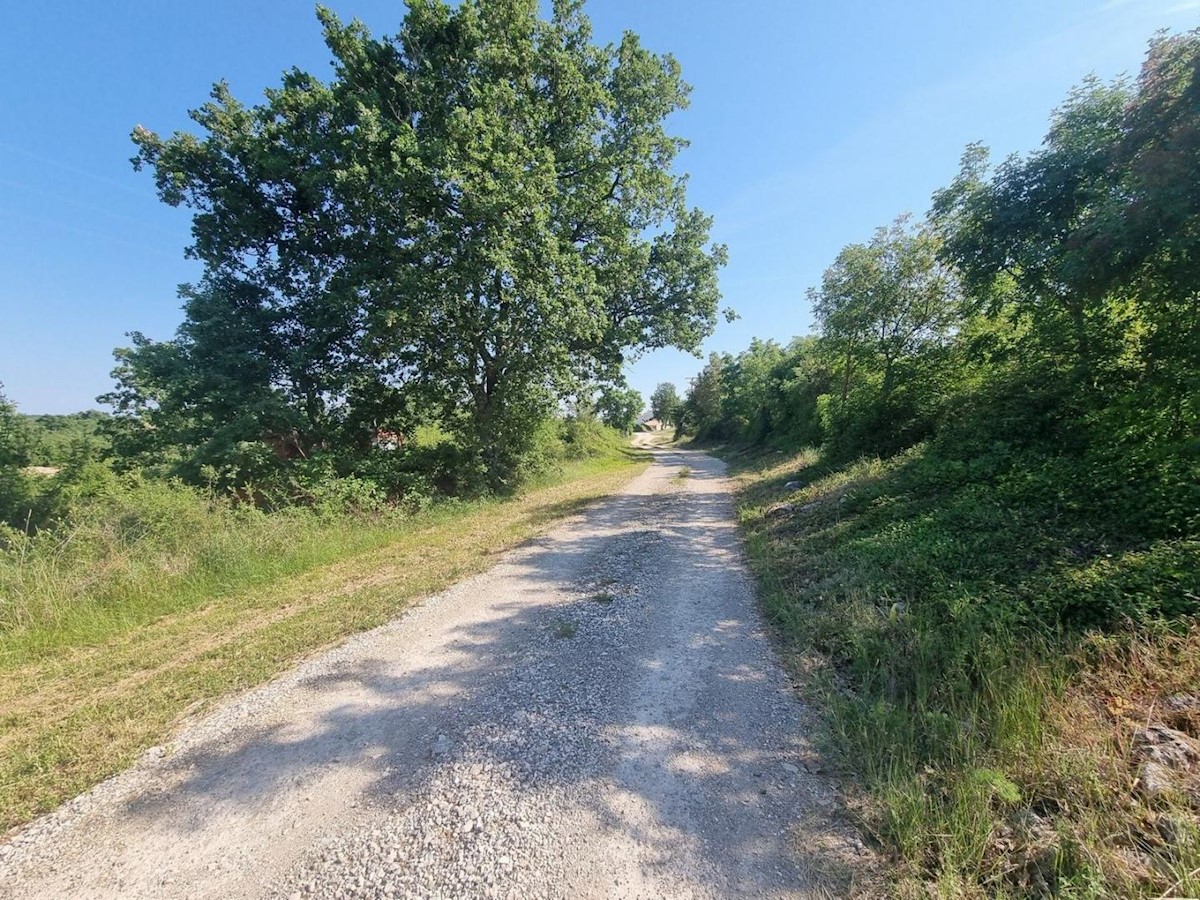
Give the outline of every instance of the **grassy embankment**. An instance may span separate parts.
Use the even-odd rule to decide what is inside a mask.
[[[1200,897],[1200,784],[1196,760],[1166,770],[1168,784],[1149,784],[1138,735],[1157,723],[1200,737],[1200,630],[1182,620],[1159,619],[1107,635],[1038,624],[1038,610],[1115,608],[1187,608],[1200,590],[1200,545],[1195,541],[1121,541],[1118,525],[1072,516],[1063,498],[1019,461],[969,466],[939,459],[927,444],[890,459],[831,466],[816,453],[727,452],[740,486],[740,518],[766,609],[826,717],[826,742],[863,824],[896,863],[896,897]]]
[[[259,684],[308,654],[395,616],[413,600],[492,565],[497,553],[521,543],[563,517],[620,488],[645,466],[645,455],[611,447],[599,457],[567,463],[514,499],[440,504],[418,514],[369,520],[321,517],[301,510],[264,515],[206,502],[196,494],[149,482],[136,495],[120,497],[70,529],[0,553],[0,830],[23,823],[128,765],[144,750],[165,740],[184,718],[203,712],[222,696]]]

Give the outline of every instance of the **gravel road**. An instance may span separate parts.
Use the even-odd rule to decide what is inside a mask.
[[[737,543],[730,489],[720,462],[697,452],[655,449],[656,462],[627,488],[500,560],[494,569],[437,595],[388,625],[358,636],[188,726],[170,745],[149,751],[138,764],[0,843],[0,897],[373,898],[731,898],[842,896],[862,844],[836,820],[837,800],[811,767],[805,712],[773,657]]]

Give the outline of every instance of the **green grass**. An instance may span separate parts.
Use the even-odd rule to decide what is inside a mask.
[[[860,821],[895,862],[897,897],[1184,896],[1197,893],[1200,843],[1187,836],[1166,843],[1154,835],[1163,816],[1176,817],[1194,835],[1199,784],[1192,778],[1177,801],[1147,803],[1133,789],[1137,766],[1129,751],[1133,731],[1161,717],[1164,697],[1195,693],[1200,682],[1200,637],[1181,620],[1200,581],[1200,542],[1179,539],[1135,540],[1116,538],[1120,530],[1063,509],[1062,498],[1030,490],[1044,461],[1027,459],[963,466],[922,446],[890,459],[831,465],[818,454],[727,454],[740,483],[740,518],[764,606],[825,716],[827,749],[851,787]],[[783,499],[795,504],[791,516],[766,513]],[[1126,703],[1118,716],[1110,710],[1113,696]],[[1124,617],[1143,623],[1136,631],[1121,625]]]
[[[575,637],[578,632],[578,623],[564,618],[558,618],[553,624],[552,630],[555,637],[561,639],[569,639]]]
[[[191,493],[152,484],[110,499],[67,530],[25,541],[18,536],[0,559],[0,828],[21,824],[127,766],[146,748],[165,741],[184,718],[204,711],[222,696],[257,685],[305,656],[356,632],[384,623],[418,598],[492,565],[498,555],[625,484],[646,464],[642,454],[614,451],[564,465],[515,499],[443,504],[412,516],[371,521],[324,518],[301,512],[261,515],[203,502]]]

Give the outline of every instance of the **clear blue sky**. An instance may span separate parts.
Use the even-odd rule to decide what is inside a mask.
[[[694,88],[692,108],[676,117],[676,131],[694,142],[681,161],[692,175],[691,200],[716,216],[716,237],[730,246],[731,260],[721,279],[726,300],[742,318],[719,328],[704,350],[739,350],[754,336],[786,340],[812,325],[804,294],[843,244],[859,240],[902,211],[925,212],[930,193],[953,177],[965,143],[982,139],[998,154],[1030,149],[1042,139],[1049,111],[1090,71],[1106,78],[1136,70],[1148,39],[1157,28],[1184,29],[1198,25],[1200,0],[861,0],[855,4],[814,0],[590,0],[598,37],[607,41],[632,28],[652,49],[675,53]],[[0,378],[9,397],[25,412],[66,412],[95,406],[94,396],[110,387],[111,351],[130,329],[169,338],[180,317],[176,285],[197,278],[196,264],[183,260],[190,216],[157,203],[148,174],[131,172],[129,132],[136,123],[161,132],[187,127],[186,110],[202,103],[213,80],[224,77],[243,100],[253,100],[290,65],[326,74],[329,62],[310,3],[299,0],[196,0],[186,4],[153,0],[49,0],[12,6],[0,35]],[[632,365],[629,380],[646,395],[659,380],[674,380],[682,389],[701,364],[685,354],[659,351]],[[393,33],[404,9],[396,0],[330,0],[341,16],[358,16],[377,33]]]

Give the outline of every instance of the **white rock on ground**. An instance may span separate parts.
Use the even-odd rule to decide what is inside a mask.
[[[829,819],[832,792],[797,761],[807,752],[805,714],[772,655],[737,544],[729,486],[719,462],[698,452],[656,450],[657,462],[628,488],[386,626],[350,640],[196,723],[131,769],[11,836],[0,848],[0,898],[329,898],[802,897],[830,895],[813,873],[836,869],[862,842]],[[685,463],[692,471],[686,480],[673,477]]]

